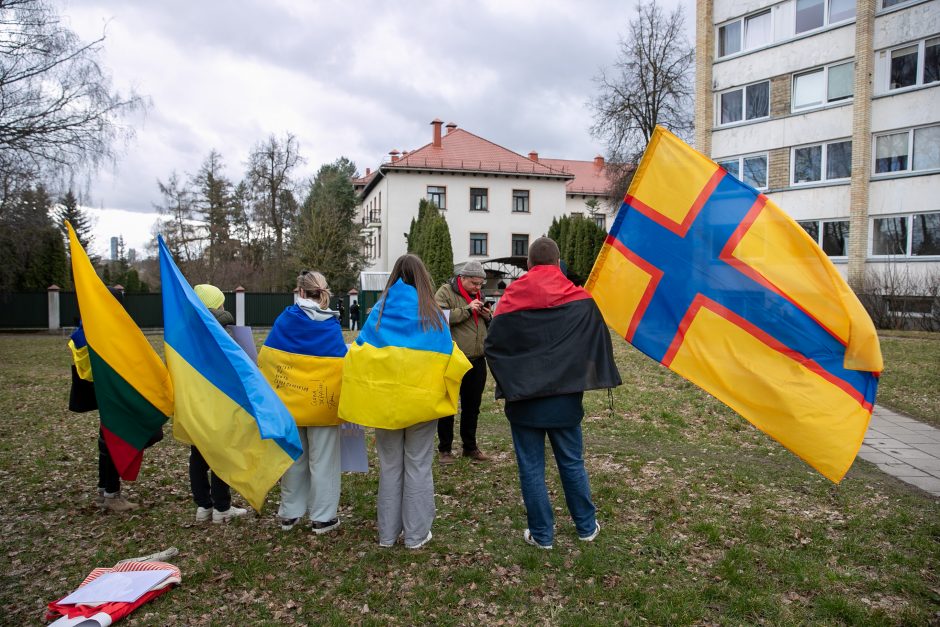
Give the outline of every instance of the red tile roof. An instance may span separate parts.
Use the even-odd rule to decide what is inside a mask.
[[[566,193],[571,194],[598,195],[606,195],[610,186],[605,167],[593,161],[584,161],[560,159],[539,158],[539,162],[548,166],[555,170],[560,170],[574,174],[574,178],[566,183]]]
[[[554,168],[549,165],[535,161],[461,129],[457,128],[441,136],[441,146],[437,147],[430,143],[396,160],[383,163],[381,169],[385,171],[400,169],[443,170],[455,170],[493,173],[522,174],[563,178],[572,178],[571,174]]]

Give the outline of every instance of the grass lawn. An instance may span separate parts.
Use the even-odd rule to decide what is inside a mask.
[[[175,546],[183,585],[128,617],[126,625],[209,624],[653,624],[827,624],[924,625],[940,621],[940,502],[858,460],[840,485],[834,485],[709,396],[615,339],[624,385],[614,391],[611,414],[606,391],[586,395],[586,459],[603,530],[594,544],[578,542],[553,468],[548,477],[556,511],[555,551],[539,551],[521,542],[525,524],[508,427],[488,384],[480,424],[480,446],[495,459],[489,463],[434,467],[438,509],[432,543],[420,551],[378,548],[375,524],[376,469],[343,477],[342,526],[336,534],[319,537],[299,528],[283,533],[274,521],[279,491],[272,491],[261,516],[221,526],[195,524],[187,471],[188,448],[169,437],[146,453],[140,479],[124,490],[143,507],[131,515],[102,514],[92,505],[96,482],[96,414],[72,415],[67,410],[69,356],[64,336],[0,336],[0,479],[6,495],[0,508],[0,606],[5,624],[37,623],[47,603],[71,592],[92,568]],[[879,392],[882,403],[938,422],[937,338],[885,337],[886,369]]]

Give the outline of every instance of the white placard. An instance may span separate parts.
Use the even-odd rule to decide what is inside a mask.
[[[79,588],[58,603],[62,604],[97,604],[109,602],[133,602],[137,600],[156,585],[174,574],[174,570],[158,570],[115,572],[105,573],[86,585]]]

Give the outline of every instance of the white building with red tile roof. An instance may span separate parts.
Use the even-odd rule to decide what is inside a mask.
[[[554,218],[573,213],[585,213],[587,199],[596,198],[603,202],[605,190],[603,160],[599,157],[593,161],[542,159],[532,152],[528,158],[449,123],[442,134],[442,121],[433,120],[432,142],[411,152],[390,151],[388,160],[353,182],[360,197],[360,217],[369,269],[388,272],[399,256],[407,252],[406,235],[412,219],[417,217],[419,201],[428,198],[443,211],[449,225],[455,262],[526,256],[529,242],[546,234]]]

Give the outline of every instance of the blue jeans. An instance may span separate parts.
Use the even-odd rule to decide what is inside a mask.
[[[548,429],[525,427],[510,423],[513,441],[519,472],[521,489],[527,513],[528,527],[532,536],[539,544],[548,545],[553,543],[554,520],[545,480],[545,435],[549,439],[555,458],[569,511],[574,522],[579,536],[587,536],[594,532],[596,523],[596,509],[591,498],[588,476],[584,464],[581,426]]]

